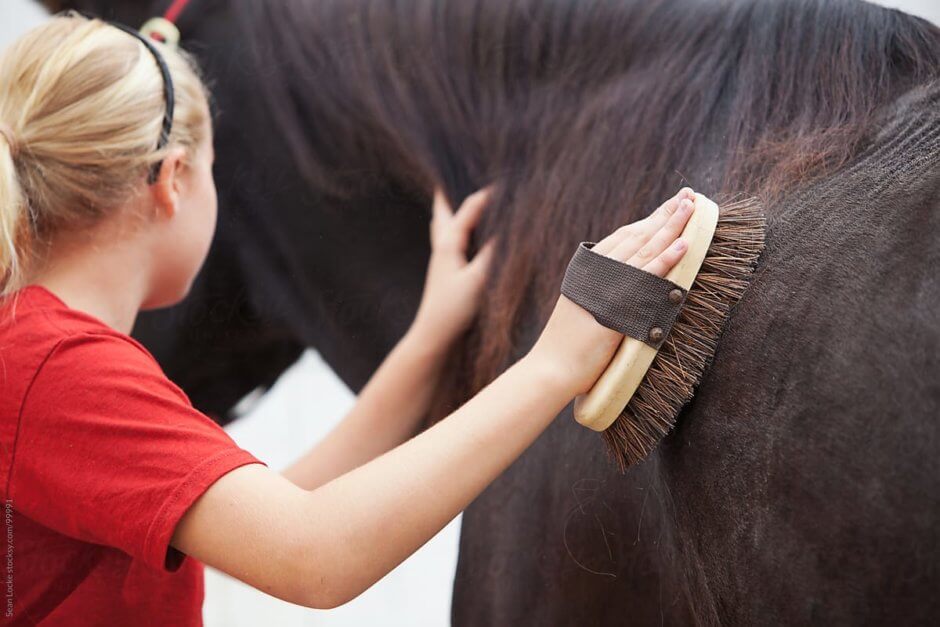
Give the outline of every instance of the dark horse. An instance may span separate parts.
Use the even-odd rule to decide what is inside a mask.
[[[597,435],[574,424],[569,410],[465,512],[452,615],[457,625],[784,624],[928,623],[940,613],[940,288],[940,29],[909,15],[850,0],[194,0],[180,22],[187,46],[199,56],[215,86],[221,219],[216,246],[190,300],[176,309],[143,316],[136,331],[200,407],[226,421],[238,397],[270,382],[310,344],[357,390],[406,326],[417,304],[426,257],[430,189],[439,182],[455,202],[482,184],[495,183],[496,195],[478,235],[499,237],[498,255],[481,315],[455,355],[431,420],[445,414],[527,350],[548,314],[573,245],[640,217],[684,182],[715,198],[754,193],[764,200],[768,216],[768,246],[749,292],[734,312],[713,363],[676,429],[650,459],[622,474],[607,460]],[[74,4],[134,24],[166,7],[166,2],[75,0]]]

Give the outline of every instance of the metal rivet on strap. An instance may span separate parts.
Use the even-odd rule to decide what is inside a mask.
[[[661,341],[664,337],[663,330],[659,327],[653,327],[649,332],[649,339],[653,342],[657,343]]]
[[[681,302],[683,297],[683,291],[677,288],[670,291],[668,297],[671,302],[677,304]]]

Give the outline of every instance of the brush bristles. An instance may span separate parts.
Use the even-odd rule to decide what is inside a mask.
[[[723,324],[747,287],[751,274],[764,245],[765,223],[760,204],[755,198],[722,205],[714,236],[701,268],[671,331],[633,397],[615,422],[603,434],[609,454],[620,466],[621,471],[645,458],[671,430],[680,411],[692,397],[694,389],[715,352]]]

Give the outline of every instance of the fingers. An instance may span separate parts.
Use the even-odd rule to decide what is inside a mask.
[[[484,277],[487,273],[495,251],[495,239],[491,238],[477,253],[467,266],[468,270]]]
[[[694,191],[688,187],[684,187],[671,198],[657,208],[651,215],[646,218],[621,227],[596,244],[593,250],[599,253],[625,260],[633,256],[668,220],[675,212],[682,199],[694,199]],[[618,249],[614,255],[614,249]]]
[[[456,213],[453,212],[441,188],[435,188],[432,211],[431,234],[432,245],[436,250],[440,250],[458,253],[463,261],[472,231],[477,225],[490,198],[492,187],[488,187],[477,191],[466,198]]]
[[[455,219],[464,230],[468,232],[472,230],[478,223],[481,215],[490,198],[492,187],[487,187],[479,190],[466,198],[456,214]]]
[[[432,210],[432,218],[430,224],[430,235],[432,247],[437,246],[446,230],[449,223],[452,218],[452,211],[441,189],[435,188],[433,197]]]
[[[628,264],[638,268],[643,268],[664,251],[680,236],[693,211],[693,204],[691,200],[683,198],[675,211],[658,231],[644,244],[636,250],[632,256],[626,256],[629,251],[616,249],[613,253],[619,259],[626,258]]]
[[[667,248],[654,259],[641,269],[664,279],[667,273],[682,259],[688,247],[687,242],[681,238],[676,240]]]
[[[432,224],[437,221],[448,221],[452,216],[452,211],[442,190],[440,187],[436,187],[433,194],[432,215]]]
[[[694,191],[689,187],[683,187],[676,195],[665,202],[642,222],[646,222],[650,232],[654,232],[662,227],[675,212],[682,200],[686,199],[690,201],[694,201]]]
[[[629,238],[634,238],[642,235],[638,222],[622,226],[617,229],[597,243],[592,249],[599,254],[610,256],[610,252],[621,243]]]

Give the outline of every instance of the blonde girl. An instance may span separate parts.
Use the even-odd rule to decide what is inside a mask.
[[[335,608],[362,593],[438,532],[524,451],[575,396],[590,388],[622,339],[562,295],[532,350],[455,412],[421,434],[411,437],[425,413],[447,349],[475,316],[492,252],[488,247],[468,261],[467,241],[486,203],[485,191],[469,197],[455,214],[436,192],[431,227],[432,253],[422,301],[412,326],[373,376],[347,417],[321,442],[281,474],[237,446],[170,381],[147,350],[128,335],[140,310],[171,305],[184,298],[208,251],[217,216],[208,96],[190,57],[101,21],[69,14],[53,18],[15,43],[0,60],[0,453],[8,521],[8,562],[13,576],[6,592],[6,616],[29,624],[200,624],[204,562],[281,599],[315,608]],[[595,246],[597,251],[663,277],[685,252],[680,233],[692,210],[691,190],[684,189],[644,220],[618,229]]]

